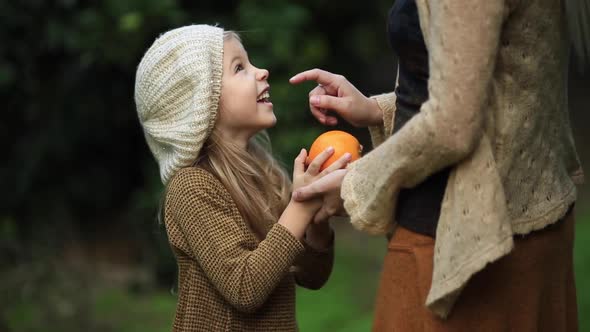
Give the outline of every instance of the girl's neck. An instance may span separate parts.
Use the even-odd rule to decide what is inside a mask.
[[[221,132],[221,136],[224,141],[228,143],[233,144],[238,147],[245,150],[247,149],[248,143],[251,137],[250,135],[245,134],[233,133],[233,134]]]

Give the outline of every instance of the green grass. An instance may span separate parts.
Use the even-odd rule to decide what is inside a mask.
[[[168,292],[159,292],[151,294],[139,294],[133,295],[127,292],[122,292],[115,289],[106,291],[98,296],[95,306],[95,314],[97,319],[105,324],[104,329],[110,331],[139,332],[143,332],[170,331],[171,329],[176,302],[176,298]]]
[[[330,280],[321,290],[312,291],[300,288],[297,295],[297,316],[301,331],[367,331],[371,329],[372,319],[373,300],[375,295],[380,269],[381,258],[385,252],[385,240],[381,238],[360,237],[350,229],[337,229],[337,235],[335,253],[335,264]]]
[[[384,238],[370,237],[357,233],[347,225],[338,227],[337,233],[335,267],[331,278],[323,289],[315,291],[298,288],[297,313],[299,325],[302,331],[337,331],[346,332],[369,331],[372,324],[373,301],[378,281],[381,261],[385,248]],[[134,294],[117,289],[109,289],[98,294],[90,315],[98,325],[91,331],[151,332],[170,331],[176,303],[176,297],[164,290],[146,294]],[[590,214],[585,214],[585,218],[578,217],[576,228],[575,257],[575,268],[579,309],[580,332],[590,331],[590,317],[582,313],[590,313]],[[51,331],[51,327],[34,322],[38,314],[36,305],[20,303],[8,310],[8,322],[13,331]]]

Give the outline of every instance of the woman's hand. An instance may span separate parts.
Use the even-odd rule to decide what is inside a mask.
[[[290,83],[297,84],[307,81],[316,81],[319,85],[309,92],[309,103],[310,109],[315,118],[323,124],[332,126],[336,125],[338,121],[336,117],[327,114],[328,110],[335,112],[345,120],[354,126],[359,127],[365,127],[374,125],[378,125],[382,123],[382,111],[375,100],[366,97],[342,75],[338,75],[319,69],[312,69],[295,75],[290,79]]]
[[[347,169],[339,169],[333,171],[325,176],[310,184],[295,190],[293,196],[293,200],[302,202],[322,197],[323,201],[321,209],[316,214],[313,221],[317,223],[319,222],[326,221],[330,216],[339,215],[346,215],[346,212],[343,207],[343,202],[340,195],[340,190],[343,179],[347,172]]]

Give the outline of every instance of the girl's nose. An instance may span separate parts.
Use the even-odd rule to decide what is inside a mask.
[[[269,71],[265,69],[259,69],[257,73],[257,79],[260,80],[267,80],[269,76]]]

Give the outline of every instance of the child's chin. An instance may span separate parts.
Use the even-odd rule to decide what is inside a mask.
[[[277,119],[275,115],[273,114],[272,113],[272,117],[269,121],[269,128],[275,126],[277,122]]]
[[[271,128],[275,126],[277,122],[277,120],[274,114],[272,115],[271,115],[262,122],[260,124],[259,130],[263,130]]]

